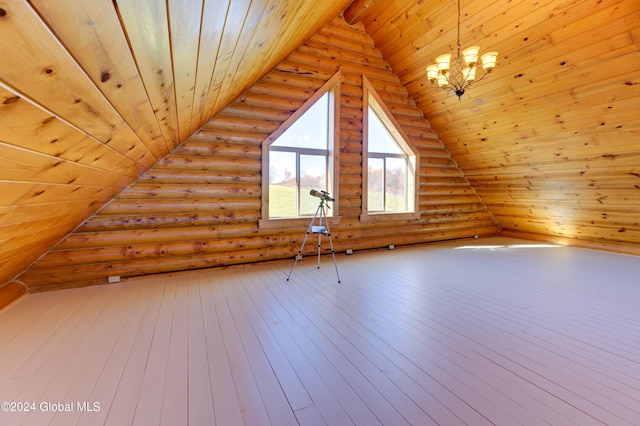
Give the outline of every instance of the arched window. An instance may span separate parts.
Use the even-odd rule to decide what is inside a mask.
[[[363,215],[384,214],[414,213],[416,209],[416,184],[417,156],[407,137],[365,77],[364,80],[364,99],[365,97],[363,136],[363,151],[364,163],[363,178],[364,184]]]
[[[312,189],[326,191],[333,195],[337,191],[336,176],[337,172],[336,161],[338,151],[335,147],[337,141],[335,125],[336,117],[336,99],[340,74],[336,74],[320,89],[274,133],[269,137],[263,149],[263,203],[262,212],[263,220],[309,217],[315,213],[318,203],[318,198],[310,195]],[[336,211],[337,200],[332,209],[328,211],[330,215]]]
[[[313,215],[317,202],[309,194],[311,189],[329,191],[329,184],[327,167],[329,162],[329,102],[330,98],[329,93],[325,93],[294,123],[272,143],[269,149],[269,218],[286,217],[293,217]]]

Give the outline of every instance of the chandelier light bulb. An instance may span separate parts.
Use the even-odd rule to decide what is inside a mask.
[[[427,75],[430,82],[430,83],[434,83],[438,78],[439,74],[438,65],[434,64],[432,65],[427,66]]]
[[[448,71],[450,68],[450,60],[452,55],[450,54],[445,54],[438,56],[436,59],[436,63],[439,71]]]
[[[482,55],[481,58],[483,68],[488,72],[492,71],[496,64],[498,52],[492,51],[494,52],[489,52]]]
[[[463,70],[462,74],[463,76],[463,80],[470,82],[474,80],[475,80],[476,68],[477,67],[468,67],[464,69]]]
[[[462,51],[462,54],[464,58],[465,63],[470,67],[474,67],[477,62],[478,58],[479,46],[471,46]]]

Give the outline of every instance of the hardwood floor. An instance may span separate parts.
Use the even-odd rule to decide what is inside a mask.
[[[303,258],[286,282],[292,262],[276,262],[225,269],[132,279],[124,283],[31,295],[0,313],[0,400],[13,402],[0,411],[0,424],[108,425],[270,425],[394,425],[465,424],[640,425],[640,258],[501,238],[405,247],[337,256],[341,285],[337,280],[331,256],[323,256],[319,271],[314,257]]]

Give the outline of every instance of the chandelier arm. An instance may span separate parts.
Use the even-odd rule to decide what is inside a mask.
[[[487,77],[488,77],[490,73],[485,71],[480,78],[476,78],[474,81],[474,82],[478,82],[483,80]]]

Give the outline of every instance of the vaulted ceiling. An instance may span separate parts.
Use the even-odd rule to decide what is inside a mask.
[[[461,100],[428,84],[423,68],[456,46],[456,2],[448,0],[342,0],[318,1],[244,0],[213,1],[207,0],[95,0],[76,2],[64,0],[0,0],[0,286],[9,281],[242,93],[336,15],[343,13],[347,22],[363,26],[502,227],[507,230],[636,245],[640,243],[640,48],[640,2],[625,0],[548,0],[462,1],[462,47],[472,44],[501,53],[492,76],[467,92]]]

